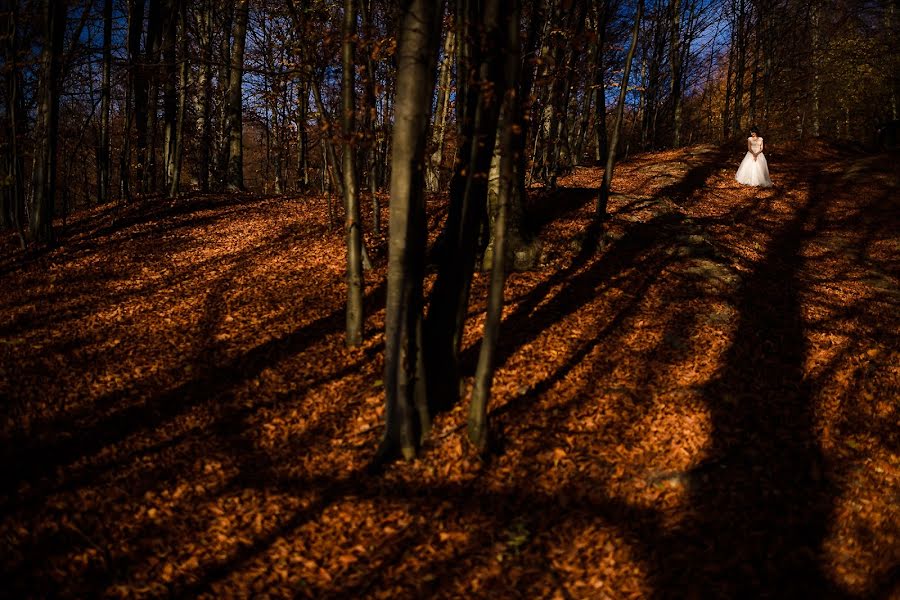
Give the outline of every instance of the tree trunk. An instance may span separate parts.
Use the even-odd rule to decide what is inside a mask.
[[[107,203],[110,199],[110,123],[111,101],[111,68],[112,8],[113,0],[104,0],[103,17],[104,28],[103,39],[103,55],[101,101],[101,118],[99,142],[97,151],[98,169],[98,202]]]
[[[345,213],[345,230],[347,250],[347,264],[348,290],[346,312],[346,341],[349,346],[357,346],[362,343],[364,322],[363,303],[362,243],[360,210],[357,183],[357,174],[355,134],[355,114],[356,106],[355,83],[355,41],[357,16],[356,12],[357,0],[344,0],[344,7],[342,53],[342,100],[343,166]]]
[[[145,52],[145,68],[150,71],[146,87],[147,91],[145,111],[145,134],[146,138],[143,159],[144,168],[142,182],[142,192],[147,193],[156,191],[158,178],[156,163],[159,87],[162,76],[162,70],[159,63],[162,44],[162,31],[163,17],[162,0],[150,0],[148,15]]]
[[[514,192],[514,178],[515,162],[513,137],[521,130],[521,101],[516,89],[520,71],[519,26],[519,0],[511,0],[503,3],[503,15],[506,20],[506,40],[504,74],[505,83],[508,87],[504,100],[505,121],[500,138],[500,166],[499,204],[494,224],[494,250],[487,310],[483,338],[477,364],[467,426],[468,436],[475,447],[483,453],[488,449],[488,423],[487,410],[490,398],[502,312],[506,270],[506,230],[508,210],[511,196]]]
[[[39,88],[37,100],[38,110],[35,128],[35,151],[32,175],[33,193],[30,215],[30,233],[33,239],[40,242],[51,243],[53,239],[52,224],[55,206],[59,109],[59,94],[62,56],[66,21],[66,3],[53,0],[44,0],[41,5],[41,15],[44,21],[44,39],[40,61],[41,68]]]
[[[17,61],[19,45],[17,28],[18,20],[18,4],[13,1],[11,9],[6,16],[4,54],[8,67],[6,71],[6,89],[7,111],[9,126],[9,141],[7,165],[10,185],[5,210],[10,224],[18,230],[21,246],[25,246],[24,222],[25,218],[25,183],[24,156],[20,146],[20,137],[25,131],[24,119],[25,115],[24,95],[22,91],[22,74]]]
[[[450,92],[453,56],[455,52],[455,35],[454,30],[451,26],[447,33],[443,50],[443,57],[438,78],[438,95],[431,140],[432,153],[429,162],[427,176],[427,182],[428,190],[434,192],[439,190],[442,170],[443,150],[446,125],[449,113],[450,101]]]
[[[242,86],[244,62],[244,54],[249,13],[249,0],[240,0],[235,9],[235,15],[228,85],[228,94],[226,127],[228,144],[228,155],[226,181],[229,190],[244,190],[243,169]]]
[[[200,63],[197,77],[195,102],[196,124],[196,131],[198,135],[198,142],[197,183],[200,191],[205,193],[210,191],[210,168],[212,137],[211,123],[212,111],[212,70],[213,50],[212,27],[212,11],[209,1],[204,3],[198,15],[196,24],[198,45],[200,49]]]
[[[597,204],[596,217],[600,220],[606,219],[609,195],[618,142],[624,114],[624,108],[631,67],[633,58],[638,41],[638,37],[644,4],[643,0],[639,0],[635,14],[630,46],[626,56],[623,74],[617,103],[615,121],[605,169]]]
[[[164,64],[161,70],[164,76],[164,159],[165,187],[167,194],[172,188],[172,183],[175,173],[178,113],[177,79],[178,75],[176,38],[178,33],[179,10],[180,0],[168,0],[166,7],[166,25],[163,38],[162,51]]]
[[[672,105],[672,126],[673,130],[672,143],[675,148],[681,147],[682,96],[681,75],[681,35],[682,13],[680,0],[672,0],[671,5],[672,10],[670,28],[671,35],[669,56],[670,60],[670,94]]]
[[[747,37],[746,16],[746,0],[739,0],[737,19],[737,35],[736,39],[737,49],[737,63],[735,67],[735,83],[734,94],[733,117],[731,130],[735,134],[740,131],[742,127],[744,86],[744,78],[746,70],[746,57],[747,53],[746,42]]]
[[[319,115],[319,120],[324,129],[323,142],[332,171],[331,176],[332,181],[335,185],[337,194],[343,197],[344,193],[342,181],[343,178],[338,166],[337,155],[332,137],[334,130],[333,121],[328,113],[321,96],[321,91],[318,82],[314,78],[310,81],[314,101]]]
[[[397,89],[393,141],[385,337],[385,361],[386,423],[385,432],[378,454],[379,459],[390,458],[399,453],[407,459],[414,458],[420,440],[430,429],[430,417],[420,398],[417,405],[416,386],[421,386],[422,298],[423,259],[426,239],[423,187],[426,138],[434,82],[433,73],[440,28],[440,3],[429,0],[410,0],[401,8],[397,61]]]
[[[606,118],[606,99],[605,76],[604,50],[609,18],[609,10],[608,3],[604,0],[601,14],[597,17],[598,23],[598,42],[599,49],[597,65],[595,75],[595,83],[597,91],[597,96],[595,122],[595,135],[596,139],[595,158],[597,164],[605,164],[608,153]]]
[[[375,131],[377,124],[378,113],[377,109],[376,76],[374,64],[371,51],[366,51],[366,73],[363,127],[367,150],[367,157],[365,163],[368,168],[368,183],[371,196],[373,219],[373,233],[377,236],[381,236],[381,209],[377,193],[377,137]],[[375,38],[371,20],[371,9],[367,5],[370,0],[360,0],[361,26],[370,42]]]
[[[184,150],[184,124],[189,80],[188,51],[189,47],[188,42],[187,19],[186,13],[187,9],[186,2],[182,0],[178,2],[179,11],[178,16],[178,27],[180,31],[180,50],[181,58],[179,74],[179,85],[175,131],[175,141],[173,153],[173,166],[168,193],[169,197],[174,197],[178,196],[181,176]]]

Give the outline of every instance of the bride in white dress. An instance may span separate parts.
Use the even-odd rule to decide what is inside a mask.
[[[745,185],[767,187],[772,187],[773,184],[770,178],[766,159],[763,153],[764,144],[763,138],[759,136],[757,128],[753,127],[750,131],[750,136],[747,141],[748,151],[741,163],[735,177],[738,182]]]

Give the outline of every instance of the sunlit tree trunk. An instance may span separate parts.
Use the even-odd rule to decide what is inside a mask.
[[[605,168],[597,205],[596,217],[601,220],[607,218],[607,210],[610,188],[620,132],[622,125],[624,113],[624,108],[632,61],[638,41],[638,36],[644,4],[643,0],[638,0],[632,32],[630,46],[625,59],[624,69],[616,108],[615,123],[613,129]]]

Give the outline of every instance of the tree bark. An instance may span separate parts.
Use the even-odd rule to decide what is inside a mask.
[[[638,41],[638,36],[644,4],[644,0],[638,0],[631,37],[631,43],[625,61],[624,69],[617,103],[615,121],[603,178],[597,204],[596,217],[600,220],[606,219],[609,195],[618,142],[623,119],[625,102],[632,61]]]
[[[348,289],[346,309],[346,341],[349,346],[357,346],[362,343],[364,322],[363,301],[362,243],[360,209],[358,191],[355,134],[355,112],[356,108],[355,79],[355,43],[357,12],[357,0],[344,0],[344,7],[342,53],[342,100],[343,166],[345,213],[345,231],[347,250],[347,267]]]

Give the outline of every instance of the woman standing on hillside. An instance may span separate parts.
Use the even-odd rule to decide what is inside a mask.
[[[750,132],[750,136],[747,140],[748,151],[740,165],[735,177],[738,182],[745,185],[767,187],[772,187],[773,184],[770,178],[766,159],[763,153],[764,143],[756,127],[751,127]]]

